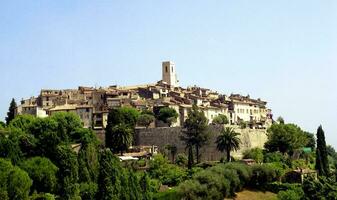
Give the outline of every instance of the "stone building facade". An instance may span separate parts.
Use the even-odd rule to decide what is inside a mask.
[[[76,89],[66,89],[62,90],[48,89],[43,89],[37,97],[32,97],[21,102],[17,109],[17,114],[30,114],[39,117],[45,117],[56,112],[73,112],[79,115],[85,127],[92,128],[96,130],[100,130],[104,129],[107,123],[107,117],[110,109],[126,106],[133,107],[139,110],[149,110],[156,111],[163,107],[170,107],[176,110],[179,115],[177,122],[172,125],[175,127],[182,127],[194,103],[204,112],[210,124],[215,117],[221,114],[227,116],[231,124],[234,125],[244,122],[248,124],[250,128],[255,128],[262,129],[268,127],[272,120],[271,110],[266,107],[267,102],[257,99],[253,99],[248,96],[237,95],[233,94],[229,96],[221,94],[212,90],[195,86],[184,88],[179,86],[177,76],[175,65],[172,61],[162,62],[162,79],[156,83],[143,85],[121,87],[116,85],[98,88],[81,86]]]

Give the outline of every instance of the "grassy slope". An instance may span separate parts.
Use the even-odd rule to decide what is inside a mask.
[[[250,190],[244,190],[241,192],[237,193],[237,196],[233,199],[238,200],[277,200],[276,194],[270,192],[266,192]]]

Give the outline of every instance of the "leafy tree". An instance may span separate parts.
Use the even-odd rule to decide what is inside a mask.
[[[329,174],[329,170],[328,155],[326,145],[324,132],[322,128],[322,126],[319,126],[317,130],[317,139],[316,158],[316,163],[315,167],[318,171],[319,175],[323,175],[324,176]]]
[[[132,129],[127,126],[128,125],[122,124],[120,124],[113,127],[109,130],[107,130],[106,135],[108,136],[109,140],[106,140],[106,146],[112,149],[115,153],[120,152],[121,155],[123,155],[123,152],[126,151],[131,144],[132,142]]]
[[[29,129],[36,120],[37,118],[31,115],[25,114],[24,115],[20,115],[16,116],[13,120],[12,119],[9,125],[9,128],[14,129],[12,128],[16,128],[22,130],[24,132],[28,132],[29,130]]]
[[[123,122],[131,127],[135,127],[135,126],[140,115],[140,112],[134,108],[130,107],[121,107],[120,109],[119,107],[120,113],[121,113],[123,118]]]
[[[279,116],[276,121],[280,123],[278,124],[285,124],[285,122],[283,118],[284,117]]]
[[[32,178],[33,182],[33,187],[32,185],[31,191],[35,191],[46,193],[54,193],[57,185],[57,179],[56,174],[58,170],[58,169],[49,159],[40,157],[34,157],[27,160],[20,164],[20,167],[28,173],[30,178]]]
[[[214,118],[212,122],[213,124],[217,124],[221,125],[228,124],[229,121],[228,120],[227,116],[222,114],[220,114]]]
[[[7,131],[0,131],[0,157],[7,158],[11,160],[14,164],[16,164],[20,162],[23,156],[23,154],[20,148],[19,141],[20,135],[21,137],[22,133],[20,130],[16,129],[10,129]]]
[[[224,127],[226,128],[220,132],[222,133],[216,138],[217,149],[222,152],[226,151],[227,158],[227,162],[230,162],[231,158],[230,156],[230,152],[234,150],[238,150],[241,142],[239,138],[237,137],[241,134],[235,132],[233,128],[228,127]]]
[[[155,119],[153,115],[147,114],[143,114],[139,116],[138,120],[138,124],[141,126],[146,126],[144,127],[148,128],[152,122],[154,122]]]
[[[268,140],[264,145],[267,150],[271,152],[279,151],[282,153],[292,153],[294,150],[305,147],[308,142],[308,139],[305,133],[297,126],[293,124],[273,124],[268,130]]]
[[[28,199],[30,188],[32,184],[32,181],[27,173],[23,170],[22,170],[18,167],[14,167],[10,172],[8,175],[7,190],[9,199],[14,200],[24,200]]]
[[[79,138],[75,138],[72,134],[77,130],[75,129],[81,128],[83,127],[83,123],[82,123],[80,118],[77,114],[70,112],[57,112],[50,117],[51,119],[56,121],[58,126],[57,128],[58,132],[58,135],[62,137],[63,141],[64,140],[70,139],[70,141],[78,141]]]
[[[197,163],[199,163],[201,155],[200,154],[200,148],[205,145],[208,141],[210,137],[210,135],[207,129],[208,127],[208,121],[203,112],[199,110],[197,106],[193,105],[192,109],[189,113],[184,125],[185,130],[183,132],[181,139],[185,142],[186,146],[189,150],[189,154],[193,152],[193,146],[195,146]],[[189,158],[190,160],[190,155]]]
[[[257,162],[259,163],[263,162],[263,150],[259,148],[252,148],[254,149],[250,149],[243,152],[243,158],[246,159],[253,159]]]
[[[17,105],[14,98],[12,98],[9,108],[9,111],[7,113],[7,117],[5,118],[6,122],[6,125],[10,125],[8,124],[15,118],[15,114],[17,106]]]
[[[59,145],[62,141],[68,142],[67,136],[65,135],[60,135],[58,129],[59,126],[57,122],[53,119],[49,117],[45,118],[36,118],[29,127],[29,131],[38,141],[36,145],[39,147],[37,152],[36,155],[44,156],[53,159],[58,144]]]
[[[308,140],[307,144],[304,146],[309,147],[313,150],[315,149],[316,145],[316,140],[314,134],[308,132],[304,132],[305,135],[307,136]]]
[[[157,114],[157,119],[163,121],[163,122],[168,124],[170,126],[177,120],[178,114],[175,109],[167,107],[164,107],[160,109],[158,115]]]

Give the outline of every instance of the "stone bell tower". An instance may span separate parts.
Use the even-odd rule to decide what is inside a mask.
[[[164,61],[166,62],[162,62],[162,81],[167,83],[169,85],[173,87],[177,87],[179,86],[176,72],[175,65],[173,62],[169,61]]]

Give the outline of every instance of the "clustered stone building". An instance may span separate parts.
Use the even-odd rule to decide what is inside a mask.
[[[179,82],[177,78],[175,66],[173,62],[168,61],[162,63],[162,80],[154,84],[141,85],[124,87],[116,86],[102,87],[98,88],[81,86],[77,89],[55,90],[49,90],[43,89],[37,97],[33,97],[21,101],[21,103],[17,108],[17,114],[30,114],[39,117],[45,117],[57,112],[73,112],[79,115],[85,127],[100,130],[104,129],[107,123],[107,118],[109,110],[117,107],[128,106],[141,110],[148,109],[156,113],[163,107],[170,107],[176,110],[179,115],[178,120],[171,126],[181,126],[188,116],[188,112],[194,103],[204,112],[210,123],[220,114],[226,115],[230,123],[234,125],[244,123],[253,128],[265,128],[270,125],[272,118],[271,110],[267,108],[267,102],[257,99],[253,99],[249,96],[244,96],[237,94],[232,94],[227,96],[211,90],[195,86],[191,87],[183,88],[179,86]]]

